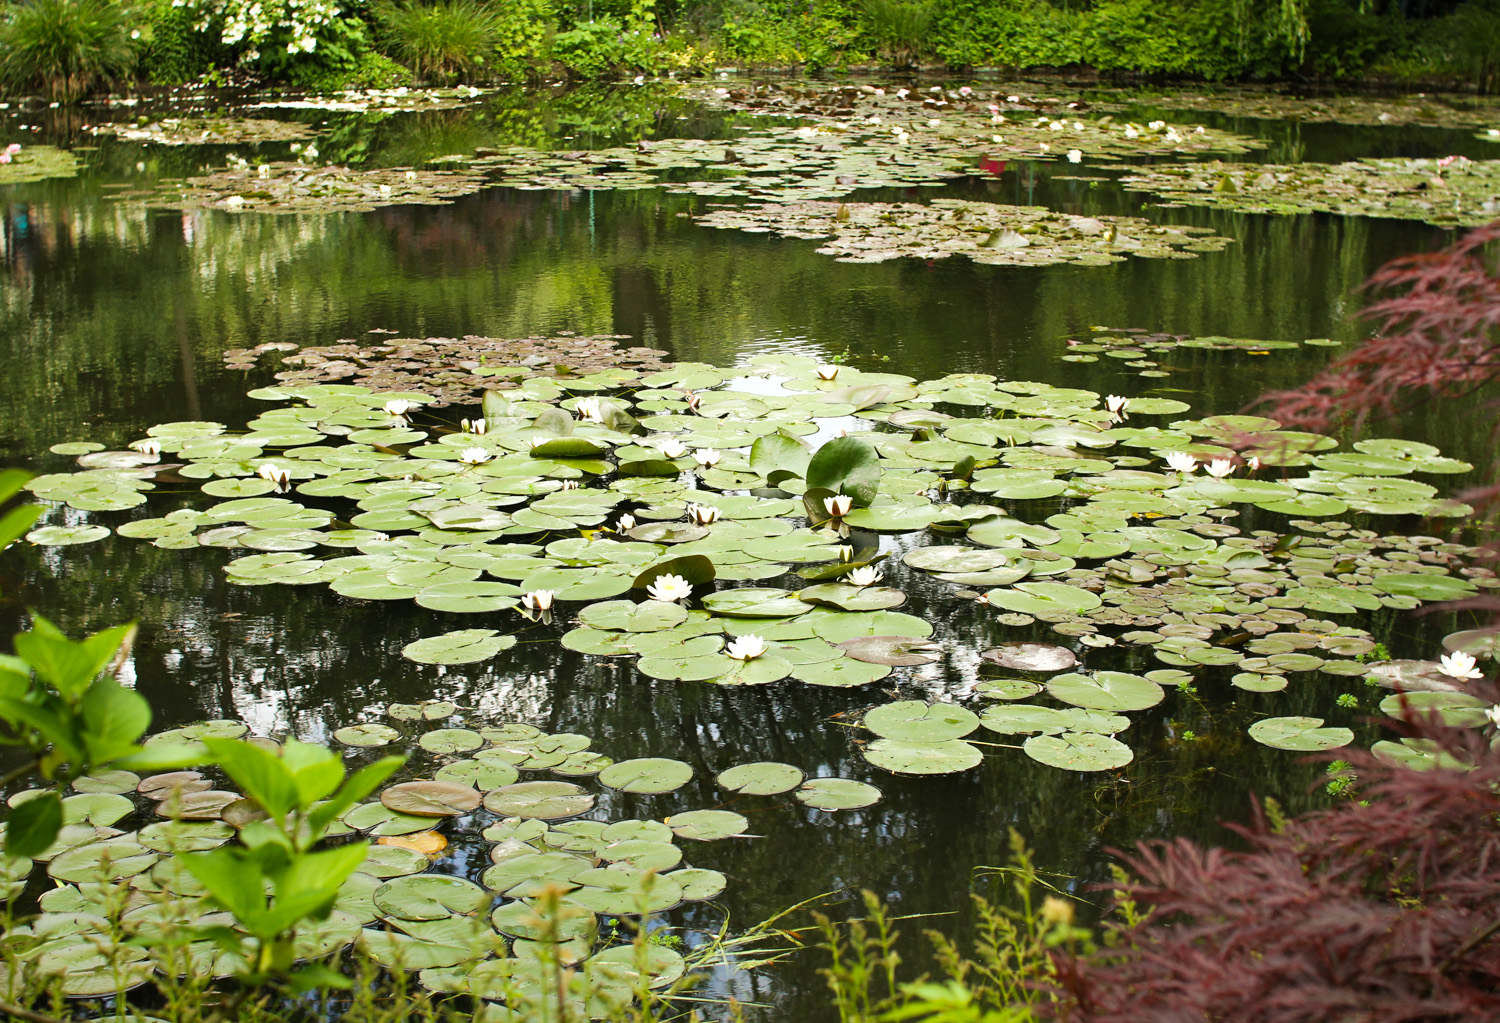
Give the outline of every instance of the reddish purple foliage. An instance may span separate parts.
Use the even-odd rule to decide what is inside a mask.
[[[1393,293],[1363,310],[1362,317],[1379,321],[1376,335],[1297,389],[1266,394],[1267,415],[1288,425],[1318,431],[1351,422],[1358,424],[1370,415],[1395,416],[1430,398],[1450,399],[1468,395],[1500,374],[1500,244],[1500,221],[1469,233],[1456,243],[1436,253],[1408,256],[1387,264],[1365,284],[1368,289]]]
[[[1444,729],[1432,722],[1413,722],[1411,732],[1434,739],[1475,769],[1421,771],[1387,764],[1366,751],[1340,752],[1357,770],[1364,805],[1351,801],[1291,819],[1280,833],[1272,832],[1258,808],[1252,826],[1238,829],[1250,846],[1244,853],[1205,849],[1187,840],[1153,843],[1122,859],[1135,879],[1125,890],[1130,898],[1153,908],[1144,923],[1120,930],[1121,946],[1084,959],[1056,955],[1060,1000],[1049,1010],[1053,1018],[1073,1023],[1387,1023],[1500,1020],[1500,746],[1492,745],[1496,729]],[[1485,686],[1474,692],[1494,701],[1500,693]]]

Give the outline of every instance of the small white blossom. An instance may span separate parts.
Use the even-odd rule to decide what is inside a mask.
[[[1179,473],[1190,474],[1196,470],[1198,463],[1196,458],[1187,452],[1174,451],[1167,454],[1165,458],[1168,467]]]
[[[659,440],[656,445],[664,456],[669,459],[676,459],[682,457],[688,450],[686,446],[680,439],[673,437],[669,437]]]
[[[711,448],[697,450],[693,452],[693,456],[698,465],[705,468],[710,468],[717,464],[722,458],[722,452]]]
[[[577,400],[575,407],[580,419],[586,422],[603,423],[602,405],[598,398],[586,397]]]
[[[1070,163],[1077,164],[1081,163],[1083,155],[1081,150],[1075,149],[1071,149],[1066,153],[1067,158]]]
[[[816,373],[819,379],[825,381],[831,381],[835,380],[839,373],[840,367],[835,364],[821,364],[816,367]]]
[[[529,610],[548,610],[552,608],[555,597],[555,591],[542,589],[525,593],[521,599],[521,603]]]
[[[843,544],[836,547],[839,562],[848,562],[852,560],[854,549],[851,545]]]
[[[1495,726],[1500,727],[1500,705],[1493,705],[1484,712],[1487,719]]]
[[[615,527],[615,530],[622,533],[627,532],[635,527],[636,523],[634,516],[628,513],[620,514]]]
[[[1215,478],[1222,478],[1226,477],[1232,473],[1234,468],[1234,464],[1232,460],[1228,458],[1215,458],[1208,463],[1205,468],[1206,472]]]
[[[131,442],[129,446],[132,450],[136,451],[145,456],[155,458],[159,457],[162,449],[161,442],[154,438],[145,439]]]
[[[691,596],[693,587],[685,578],[674,574],[663,574],[647,586],[647,592],[651,599],[667,602],[674,602]]]
[[[767,645],[764,639],[751,633],[740,637],[729,642],[725,649],[726,655],[735,659],[746,661],[762,656],[767,651]]]
[[[717,521],[721,514],[720,509],[714,506],[690,503],[685,506],[688,517],[697,525],[710,525]]]
[[[1448,677],[1459,679],[1477,679],[1483,677],[1483,673],[1477,667],[1477,661],[1473,656],[1462,650],[1440,656],[1439,670]]]
[[[480,465],[493,460],[493,454],[484,448],[472,447],[463,449],[459,454],[458,461],[468,465]]]
[[[475,435],[484,435],[487,431],[487,421],[483,418],[479,418],[474,420],[465,419],[461,419],[460,424],[461,432],[466,433],[471,433]]]
[[[868,587],[881,579],[881,573],[875,568],[871,566],[863,566],[852,569],[844,578],[846,582],[857,587]]]
[[[271,463],[264,463],[257,469],[257,476],[274,484],[278,493],[284,493],[290,489],[290,474],[288,470]]]
[[[1127,397],[1116,395],[1108,395],[1106,398],[1106,407],[1109,412],[1120,417],[1124,417],[1130,401]]]
[[[848,514],[852,507],[852,497],[848,495],[834,495],[824,498],[823,502],[825,510],[830,517],[841,518]]]
[[[385,413],[393,417],[405,418],[417,406],[413,402],[403,399],[393,399],[386,402],[382,408]]]

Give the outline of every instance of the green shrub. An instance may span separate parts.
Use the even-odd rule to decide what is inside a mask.
[[[129,9],[106,0],[31,0],[6,6],[0,14],[0,79],[13,88],[37,89],[54,100],[71,100],[127,74],[135,63],[135,44]]]
[[[150,83],[161,85],[177,85],[191,81],[220,65],[232,63],[234,55],[216,36],[197,30],[193,13],[184,6],[175,6],[168,0],[152,0],[138,10],[142,19],[140,28],[141,36],[137,68]]]
[[[1020,68],[1045,66],[1060,67],[1083,62],[1082,37],[1083,14],[1058,8],[1042,0],[1004,0],[987,3],[971,1],[947,6],[934,27],[934,49],[941,59],[953,66],[993,65]]]
[[[496,11],[476,0],[441,0],[435,3],[384,4],[375,10],[383,41],[392,57],[410,67],[419,79],[441,82],[472,79],[487,68],[501,40],[503,20]]]
[[[872,40],[877,51],[898,66],[908,66],[916,63],[925,53],[930,52],[930,33],[936,12],[933,4],[922,0],[863,0],[861,8],[866,36]]]
[[[1500,84],[1500,0],[1468,0],[1458,6],[1451,15],[1433,22],[1424,34],[1429,41],[1429,46],[1446,66],[1444,77],[1456,75],[1470,80],[1481,93],[1493,92]]]

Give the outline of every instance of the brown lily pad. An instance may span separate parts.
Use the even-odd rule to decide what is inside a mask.
[[[868,663],[892,666],[911,666],[936,662],[939,658],[938,653],[941,647],[924,639],[905,636],[861,636],[837,644],[849,658]]]
[[[449,782],[430,780],[419,780],[392,785],[381,793],[381,802],[389,809],[414,816],[435,817],[453,816],[472,811],[479,806],[482,797],[474,788]]]
[[[980,655],[986,661],[1011,670],[1046,672],[1062,671],[1073,667],[1079,662],[1077,656],[1070,650],[1062,646],[1031,642],[1011,642],[986,651]]]

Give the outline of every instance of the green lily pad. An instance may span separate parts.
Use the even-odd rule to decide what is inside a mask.
[[[500,635],[496,630],[482,629],[467,629],[454,631],[412,642],[402,648],[402,655],[410,660],[426,664],[456,664],[473,663],[490,659],[516,644],[516,637],[509,635]]]
[[[1126,766],[1134,757],[1128,746],[1112,737],[1094,732],[1065,732],[1058,735],[1034,735],[1024,741],[1023,748],[1027,755],[1041,763],[1067,770],[1085,772],[1117,769]]]
[[[1249,727],[1249,733],[1252,739],[1264,745],[1279,749],[1309,752],[1337,748],[1353,742],[1354,736],[1350,729],[1341,727],[1324,727],[1322,718],[1293,716],[1267,718],[1256,722]]]
[[[719,773],[715,779],[721,787],[747,795],[776,795],[790,791],[802,783],[804,775],[801,770],[791,765],[777,762],[754,762],[735,766]]]
[[[969,743],[954,739],[934,741],[913,741],[889,739],[878,739],[864,748],[863,755],[872,764],[895,773],[921,775],[957,773],[978,766],[982,759],[980,750]]]
[[[882,795],[879,789],[874,786],[855,780],[825,777],[806,780],[794,794],[799,801],[812,808],[830,811],[864,808],[878,802]]]
[[[1070,674],[1056,677],[1046,682],[1046,689],[1055,698],[1077,707],[1115,712],[1147,709],[1161,702],[1165,694],[1161,686],[1144,677],[1123,672],[1099,671],[1092,675]]]
[[[979,717],[965,708],[952,704],[927,704],[921,701],[900,701],[873,708],[864,715],[863,725],[882,738],[915,742],[930,742],[962,738],[979,726]]]
[[[661,758],[643,758],[617,762],[601,771],[598,777],[600,782],[609,787],[632,793],[651,794],[670,792],[683,786],[692,778],[693,770],[691,766],[680,761]]]
[[[589,810],[594,805],[594,796],[576,784],[556,781],[533,781],[518,783],[493,790],[484,797],[483,805],[492,812],[506,816],[542,819],[557,819],[576,816]]]

